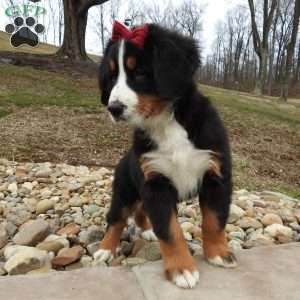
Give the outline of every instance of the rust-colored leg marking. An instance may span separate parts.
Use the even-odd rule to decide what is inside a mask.
[[[144,231],[152,229],[151,223],[150,222],[143,208],[143,204],[141,202],[137,207],[135,213],[135,221],[136,225],[142,229],[142,231]]]
[[[201,205],[202,212],[203,216],[202,230],[203,236],[203,249],[204,255],[207,260],[213,264],[225,267],[234,267],[236,262],[235,256],[231,252],[228,247],[226,235],[224,229],[220,227],[218,219],[216,213],[205,205]]]
[[[170,241],[159,240],[160,244],[161,251],[164,263],[165,273],[168,279],[171,280],[173,275],[178,272],[179,274],[185,270],[192,272],[196,270],[196,266],[193,258],[191,255],[187,245],[181,228],[177,221],[175,213],[173,214],[171,219],[170,226]]]
[[[109,226],[108,230],[105,235],[102,241],[101,241],[99,249],[109,250],[114,254],[115,254],[117,246],[118,246],[120,241],[121,235],[125,226],[126,226],[126,221],[123,220],[113,225]]]

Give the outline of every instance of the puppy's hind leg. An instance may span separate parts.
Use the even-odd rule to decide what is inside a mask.
[[[149,219],[146,214],[143,205],[143,203],[140,203],[137,207],[135,213],[135,222],[137,226],[141,228],[142,231],[141,236],[144,239],[150,241],[156,241],[158,240],[154,232],[153,231],[152,226]]]
[[[207,175],[204,179],[200,195],[200,202],[203,218],[202,226],[203,240],[203,249],[206,260],[213,265],[226,268],[233,268],[238,264],[234,254],[229,250],[225,231],[225,227],[229,212],[231,192],[231,187],[230,183],[223,182],[222,179],[213,176]]]

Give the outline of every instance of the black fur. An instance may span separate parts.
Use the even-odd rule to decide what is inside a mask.
[[[194,81],[194,75],[200,64],[197,46],[193,40],[155,25],[149,25],[149,32],[145,42],[145,46],[143,50],[136,48],[132,43],[126,42],[126,55],[134,55],[137,59],[138,68],[134,71],[126,70],[128,76],[127,83],[136,93],[156,95],[165,101],[172,104],[176,120],[188,132],[188,137],[197,149],[210,149],[220,154],[221,170],[222,177],[209,173],[205,174],[202,184],[199,188],[199,198],[201,202],[216,212],[219,219],[220,229],[224,229],[228,216],[232,190],[231,173],[231,161],[229,144],[226,132],[218,114],[211,104],[209,100],[200,93]],[[158,147],[145,130],[138,128],[134,131],[133,146],[119,164],[115,173],[112,204],[107,219],[109,225],[118,222],[122,215],[122,208],[131,206],[138,201],[142,201],[152,223],[157,236],[162,239],[169,239],[169,223],[172,212],[176,211],[176,204],[179,199],[176,190],[168,178],[160,175],[145,181],[140,166],[140,156]],[[110,72],[108,65],[108,58],[116,59],[119,42],[109,42],[100,69],[100,85],[102,92],[102,102],[107,105],[110,93],[114,85],[117,75]]]

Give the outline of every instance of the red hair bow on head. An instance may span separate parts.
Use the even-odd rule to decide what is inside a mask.
[[[147,25],[130,30],[124,25],[117,21],[115,21],[113,27],[112,39],[113,41],[117,41],[123,39],[127,40],[131,42],[137,46],[139,48],[143,49],[146,36],[148,32],[148,27]]]

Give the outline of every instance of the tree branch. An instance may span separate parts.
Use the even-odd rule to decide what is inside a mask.
[[[86,1],[80,8],[78,12],[78,16],[81,16],[87,13],[87,12],[92,6],[101,5],[110,0],[88,0],[90,1]]]

